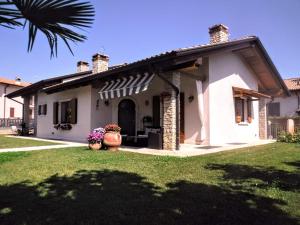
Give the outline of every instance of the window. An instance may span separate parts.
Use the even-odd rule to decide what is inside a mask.
[[[244,122],[246,122],[251,123],[253,118],[252,107],[253,103],[252,105],[253,100],[250,98],[244,98],[236,97],[234,98],[235,102],[235,118],[237,123]]]
[[[10,109],[10,116],[11,118],[15,117],[15,110],[12,106]]]
[[[47,115],[47,104],[43,104],[45,105],[39,105],[38,108],[38,115]]]
[[[280,104],[279,102],[275,102],[273,103],[269,103],[268,106],[268,116],[280,116]]]
[[[244,122],[245,120],[244,104],[244,99],[239,98],[235,98],[235,110],[236,120],[239,124],[239,122]]]
[[[62,102],[61,105],[61,123],[70,123],[71,118],[71,114],[70,103],[69,101],[65,102]]]
[[[77,122],[77,99],[72,99],[71,101],[61,102],[61,123],[67,123],[76,124]]]

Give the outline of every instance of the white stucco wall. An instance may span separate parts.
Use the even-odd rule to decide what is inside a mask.
[[[219,145],[227,143],[241,143],[259,139],[258,110],[258,101],[253,101],[253,119],[252,123],[237,124],[235,121],[235,108],[232,88],[233,86],[247,89],[258,90],[257,78],[250,72],[237,55],[233,53],[223,53],[210,56],[209,60],[209,136],[211,145]]]
[[[290,96],[274,98],[273,102],[279,102],[280,104],[280,116],[285,117],[289,117],[298,116],[296,112],[296,111],[298,108],[298,97],[294,92],[290,93],[293,94]]]
[[[22,105],[6,97],[5,118],[10,118],[10,109],[11,107],[14,108],[14,118],[22,118]],[[5,95],[20,89],[22,87],[13,86],[11,85],[7,87],[6,94],[4,92],[5,86],[4,84],[0,84],[0,118],[4,118],[4,103]],[[23,99],[20,97],[14,98],[14,99],[20,102],[23,102]]]
[[[73,89],[48,95],[44,93],[39,93],[38,100],[38,105],[47,104],[47,115],[37,115],[37,136],[39,137],[46,138],[61,139],[79,141],[85,142],[87,136],[91,129],[91,86],[87,86],[79,88]],[[53,103],[67,101],[72,99],[76,97],[78,102],[77,107],[77,124],[72,124],[72,129],[68,131],[56,130],[53,126]],[[59,119],[60,117],[60,108],[59,110]]]

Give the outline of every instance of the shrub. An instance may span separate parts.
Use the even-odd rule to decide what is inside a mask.
[[[300,143],[300,132],[299,132],[292,134],[288,132],[284,131],[283,131],[279,133],[277,139],[278,142],[295,143]]]

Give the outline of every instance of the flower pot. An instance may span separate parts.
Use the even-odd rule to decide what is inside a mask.
[[[102,145],[101,143],[95,143],[93,144],[89,144],[89,149],[93,150],[97,150],[96,151],[101,149]]]
[[[241,123],[241,118],[242,120],[241,116],[236,116],[236,123]]]
[[[248,123],[252,123],[252,117],[248,117],[247,119]]]
[[[119,146],[121,145],[121,143],[122,139],[120,134],[119,132],[107,131],[104,136],[104,138],[103,142],[108,148],[108,150],[113,151],[117,151]]]

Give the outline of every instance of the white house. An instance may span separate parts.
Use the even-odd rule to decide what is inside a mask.
[[[6,127],[13,124],[18,123],[18,121],[21,121],[22,117],[22,112],[23,108],[22,103],[23,103],[23,99],[22,97],[18,97],[13,100],[5,97],[8,94],[16,91],[20,89],[29,85],[31,84],[20,80],[20,78],[16,78],[15,80],[8,79],[3,77],[0,77],[0,127]],[[32,114],[31,115],[33,119],[33,105],[31,105],[31,110]]]
[[[11,98],[22,96],[27,106],[29,96],[35,95],[36,104],[40,107],[40,112],[36,119],[38,137],[85,141],[87,135],[92,129],[111,123],[117,123],[121,126],[124,143],[141,144],[149,144],[150,148],[154,142],[158,147],[162,142],[162,148],[172,150],[180,148],[180,143],[215,145],[221,145],[227,143],[243,143],[267,138],[267,123],[266,104],[272,96],[280,96],[289,95],[287,88],[259,39],[254,36],[250,36],[234,40],[228,40],[228,28],[221,24],[209,28],[210,43],[166,52],[131,63],[109,67],[109,57],[102,54],[97,54],[93,56],[91,71],[87,62],[77,62],[77,73],[40,81],[7,96]],[[71,124],[72,129],[68,130],[57,129],[57,124]]]
[[[289,90],[291,94],[288,96],[281,96],[273,98],[271,102],[268,105],[268,114],[269,132],[269,136],[276,137],[279,132],[284,130],[288,131],[292,133],[296,130],[300,130],[300,77],[296,78],[285,79],[284,81]]]

